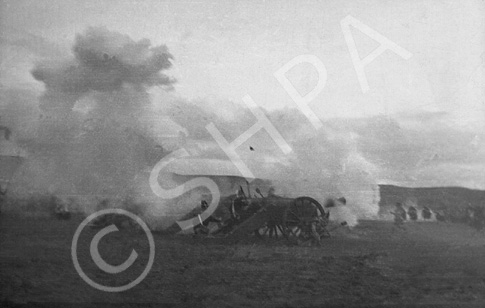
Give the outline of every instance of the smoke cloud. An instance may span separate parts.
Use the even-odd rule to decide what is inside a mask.
[[[157,86],[170,87],[174,81],[162,72],[172,67],[172,56],[165,45],[152,47],[150,41],[146,39],[136,42],[127,36],[119,33],[109,31],[104,28],[90,28],[83,34],[77,35],[72,51],[75,58],[66,63],[39,63],[32,72],[33,77],[45,84],[46,91],[40,105],[43,110],[60,109],[71,110],[79,99],[91,92],[110,92],[119,91],[126,87],[131,87],[134,91],[143,92],[147,87]]]
[[[86,212],[92,212],[100,199],[109,198],[114,206],[125,206],[129,203],[140,203],[151,208],[168,209],[174,205],[155,196],[148,187],[149,172],[155,164],[172,150],[183,147],[192,155],[204,158],[229,159],[219,147],[205,127],[212,122],[230,143],[255,123],[256,119],[249,109],[229,101],[186,100],[169,91],[176,81],[167,75],[174,59],[166,46],[152,46],[149,40],[135,41],[125,35],[102,28],[90,28],[75,38],[70,58],[66,60],[46,59],[36,64],[31,73],[45,88],[41,94],[26,90],[1,89],[1,124],[11,128],[10,143],[16,143],[26,151],[27,158],[14,178],[9,190],[12,195],[25,198],[39,194],[53,194],[65,199],[70,199]],[[439,178],[446,186],[455,178],[456,184],[474,182],[474,175],[457,172],[455,168],[465,168],[472,165],[483,171],[484,135],[457,131],[450,127],[442,115],[431,115],[425,120],[409,116],[401,122],[383,117],[356,119],[331,119],[324,122],[322,129],[316,131],[305,116],[297,109],[286,108],[264,112],[291,147],[292,153],[285,155],[265,131],[260,131],[238,149],[238,153],[251,170],[260,171],[267,165],[273,166],[265,171],[276,190],[276,194],[292,197],[308,195],[323,203],[326,198],[345,196],[348,205],[344,208],[332,208],[331,217],[355,224],[358,218],[373,217],[378,213],[379,192],[377,184],[385,180],[396,183],[429,183]],[[160,87],[166,91],[160,101],[150,99],[149,88]],[[181,128],[186,138],[180,143],[168,144],[166,136],[176,136]],[[179,128],[172,128],[175,122]]]
[[[348,201],[346,208],[332,208],[332,217],[341,221],[346,221],[351,225],[356,225],[358,218],[375,217],[378,212],[379,193],[377,183],[378,166],[370,162],[364,157],[360,148],[358,135],[347,128],[334,123],[324,123],[322,130],[316,131],[305,116],[299,110],[287,108],[273,111],[263,110],[268,118],[291,147],[293,151],[286,155],[263,129],[237,149],[237,153],[252,172],[270,180],[277,194],[288,197],[311,196],[322,203],[328,198],[336,198],[345,196]],[[197,155],[209,158],[229,159],[225,152],[216,145],[213,138],[205,128],[207,124],[214,123],[217,128],[229,142],[237,138],[253,125],[257,120],[249,109],[240,106],[232,108],[232,117],[219,117],[216,110],[201,102],[179,101],[168,110],[174,120],[187,127],[189,135],[213,145]]]
[[[12,194],[23,197],[28,197],[34,194],[53,194],[63,198],[76,199],[86,211],[90,211],[101,197],[119,200],[134,198],[134,182],[139,174],[158,160],[164,154],[160,147],[155,147],[159,142],[157,132],[159,116],[150,100],[147,90],[155,86],[170,90],[175,80],[163,73],[171,67],[173,58],[165,45],[154,46],[146,39],[135,41],[125,35],[102,28],[90,28],[77,36],[73,46],[71,59],[60,63],[54,59],[48,59],[36,64],[32,71],[32,76],[44,84],[45,90],[39,99],[38,107],[32,108],[31,97],[14,97],[7,93],[9,104],[2,110],[17,135],[17,142],[28,151],[28,158],[16,176],[11,187]]]

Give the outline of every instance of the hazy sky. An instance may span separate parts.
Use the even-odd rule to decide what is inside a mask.
[[[275,72],[294,58],[301,55],[314,55],[322,62],[327,72],[327,79],[324,90],[308,105],[323,122],[334,123],[345,131],[347,122],[361,142],[359,150],[367,159],[380,166],[383,172],[379,179],[397,181],[412,165],[413,171],[405,185],[458,185],[484,188],[485,114],[484,74],[485,68],[485,1],[387,1],[383,0],[353,1],[123,1],[106,0],[85,1],[1,1],[0,51],[1,55],[0,93],[3,98],[28,93],[28,100],[42,95],[44,85],[33,78],[31,71],[38,61],[57,61],[64,58],[72,58],[72,46],[77,34],[83,34],[89,26],[103,27],[130,37],[136,41],[148,38],[153,46],[165,44],[174,58],[173,67],[163,72],[178,80],[172,93],[181,99],[205,102],[224,116],[223,110],[231,106],[227,101],[242,104],[242,99],[247,93],[260,105],[272,110],[296,106],[274,76]],[[388,49],[364,68],[370,90],[363,94],[341,26],[341,21],[349,15],[406,50],[412,55],[408,60]],[[301,94],[311,91],[317,82],[318,72],[309,64],[301,64],[288,72],[287,76]],[[350,27],[361,60],[380,44],[356,28]],[[150,90],[152,102],[163,102],[164,90],[155,87]],[[395,126],[375,121],[374,116],[385,115],[396,122]]]
[[[314,54],[325,64],[328,76],[325,88],[310,106],[320,118],[333,117],[351,117],[400,112],[443,111],[451,113],[458,123],[466,126],[481,127],[484,117],[483,71],[485,58],[484,26],[485,3],[481,1],[254,1],[115,1],[108,0],[82,1],[44,1],[2,1],[1,16],[3,36],[20,44],[29,45],[25,40],[28,35],[34,35],[38,41],[31,40],[30,47],[40,53],[47,47],[60,50],[60,54],[68,54],[76,33],[81,33],[89,26],[105,26],[110,30],[126,34],[136,40],[148,37],[154,45],[166,44],[176,59],[171,74],[178,79],[175,92],[186,98],[227,99],[239,102],[245,94],[250,94],[258,104],[272,109],[294,104],[272,73],[293,58],[302,54]],[[339,22],[349,14],[412,53],[408,61],[388,50],[365,68],[371,91],[362,93]],[[23,65],[26,69],[33,58],[21,59],[17,50],[3,50],[1,83],[5,86],[16,86],[27,83],[35,83],[27,70],[17,69]],[[287,75],[302,93],[312,89],[316,82],[316,71],[308,64],[293,69]],[[378,46],[376,42],[358,30],[352,29],[361,59]]]

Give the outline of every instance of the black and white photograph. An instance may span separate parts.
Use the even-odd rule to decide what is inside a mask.
[[[281,0],[0,0],[0,307],[296,307],[485,307],[485,0],[305,0],[301,1]]]

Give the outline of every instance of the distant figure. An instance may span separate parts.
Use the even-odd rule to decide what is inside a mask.
[[[199,224],[193,228],[195,234],[209,234],[210,230],[209,229],[209,222],[220,223],[221,221],[222,220],[211,215],[206,219],[203,222],[200,216],[204,211],[208,209],[209,205],[208,205],[207,201],[203,200],[201,202],[200,209],[197,209],[197,208],[192,211],[190,216],[195,217],[199,217],[200,224]]]
[[[224,222],[224,226],[220,228],[217,232],[218,233],[220,232],[226,234],[232,230],[234,226],[239,224],[251,216],[255,212],[251,208],[246,196],[241,186],[240,189],[236,192],[236,196],[232,201],[230,207],[230,211],[231,217]]]
[[[436,211],[436,215],[435,213],[436,219],[438,221],[443,222],[447,219],[446,218],[443,211],[439,210],[441,211]]]
[[[482,230],[485,226],[485,214],[484,207],[474,206],[476,207],[471,208],[471,211],[469,211],[473,214],[471,215],[469,224],[478,231]]]
[[[397,212],[401,217],[402,220],[405,221],[407,220],[407,215],[405,210],[401,203],[397,202],[399,203],[396,203],[396,206]]]
[[[112,220],[113,214],[104,214],[106,215],[101,215],[93,219],[90,224],[90,227],[95,228],[101,228],[111,224],[113,219]],[[103,199],[97,203],[96,209],[97,211],[104,210],[109,208],[109,200],[107,199]]]
[[[273,196],[275,196],[275,189],[274,187],[270,187],[268,193],[268,197]]]
[[[477,207],[475,213],[475,219],[477,219],[479,223],[479,230],[483,229],[485,226],[485,209],[482,205],[481,207]]]
[[[98,211],[101,210],[108,209],[109,207],[109,199],[102,199],[97,205],[97,209]]]
[[[473,207],[469,206],[466,209],[466,222],[471,225],[475,218],[475,209]]]
[[[254,148],[251,146],[248,148],[252,151],[254,151]]]
[[[61,203],[59,202],[57,202],[55,209],[55,214],[58,220],[59,219],[64,220],[68,220],[71,218],[71,214],[67,208]]]
[[[212,215],[211,214],[203,223],[203,225],[207,227],[208,226],[210,222],[219,223],[221,222],[221,219]],[[202,212],[203,212],[208,209],[209,205],[208,205],[207,201],[203,200],[201,202],[201,206]]]
[[[245,220],[250,217],[260,209],[260,204],[256,202],[251,202],[246,196],[241,186],[236,194],[236,198],[232,201],[231,211],[232,217],[235,223],[239,223]]]
[[[5,201],[5,196],[7,191],[6,187],[5,189],[2,189],[0,186],[0,214],[1,214],[4,201]]]
[[[8,127],[4,126],[0,126],[0,131],[3,131],[4,133],[4,138],[7,140],[9,140],[11,135],[11,131]]]
[[[430,209],[428,207],[424,206],[422,211],[422,215],[423,219],[427,220],[431,219],[432,214]]]
[[[395,226],[401,229],[404,229],[403,225],[405,220],[406,220],[406,212],[401,203],[397,202],[395,206],[395,212],[392,212],[390,213],[394,215],[394,222]]]
[[[417,210],[414,206],[410,206],[408,209],[408,213],[410,220],[416,221],[418,219],[418,215]]]
[[[231,210],[232,217],[236,220],[240,220],[241,219],[240,214],[241,214],[245,211],[248,204],[243,190],[240,188],[236,193],[236,197],[233,201],[232,203]]]

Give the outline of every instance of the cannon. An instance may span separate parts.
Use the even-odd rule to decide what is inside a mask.
[[[329,214],[319,202],[312,198],[307,196],[292,198],[278,196],[270,191],[267,196],[263,195],[260,190],[256,189],[256,194],[252,196],[248,185],[247,195],[241,186],[237,194],[222,198],[218,207],[212,216],[217,223],[217,229],[209,230],[207,220],[194,228],[195,233],[210,234],[214,236],[241,237],[254,235],[260,238],[266,237],[273,238],[283,237],[290,241],[298,244],[311,243],[319,244],[322,237],[330,236],[327,227],[329,220]]]

